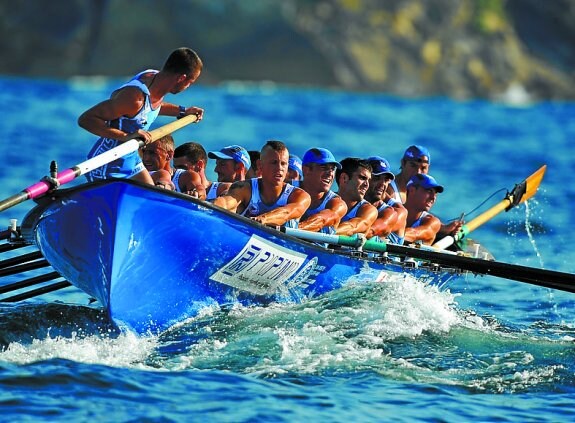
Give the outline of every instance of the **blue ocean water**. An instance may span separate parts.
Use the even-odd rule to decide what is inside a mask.
[[[212,308],[158,336],[142,337],[117,331],[83,293],[71,288],[12,305],[0,305],[0,421],[88,420],[119,421],[300,421],[305,418],[320,421],[573,421],[575,392],[574,359],[575,319],[573,313],[575,295],[510,280],[469,275],[453,280],[442,290],[402,276],[386,284],[353,285],[301,304],[286,304],[263,307]],[[570,179],[575,166],[570,144],[575,138],[575,103],[548,102],[518,106],[478,101],[458,102],[444,98],[412,99],[305,88],[231,83],[216,87],[195,86],[169,100],[178,104],[199,105],[207,110],[203,121],[174,133],[177,144],[192,140],[200,142],[209,150],[236,143],[257,150],[269,139],[281,139],[300,156],[309,146],[329,147],[336,157],[382,155],[397,169],[403,150],[412,143],[425,144],[431,151],[431,172],[445,187],[433,210],[446,221],[465,212],[469,220],[504,198],[505,192],[546,163],[548,168],[539,193],[527,203],[492,219],[471,234],[500,261],[575,273],[571,245],[575,186]],[[47,174],[52,159],[63,169],[83,161],[95,138],[78,127],[75,120],[82,111],[105,98],[121,81],[95,78],[58,81],[0,78],[0,100],[4,107],[0,153],[6,163],[0,170],[0,199],[18,192]],[[10,218],[20,219],[34,204],[24,203],[0,214],[0,227],[6,227]]]

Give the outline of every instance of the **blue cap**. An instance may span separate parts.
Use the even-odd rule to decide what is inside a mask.
[[[392,171],[391,171],[389,162],[385,158],[378,156],[372,156],[366,159],[372,168],[372,175],[378,176],[381,175],[386,174],[390,175],[391,179],[396,179]]]
[[[310,148],[304,155],[302,161],[303,165],[311,163],[322,164],[333,164],[339,169],[341,169],[341,164],[337,161],[333,155],[329,150],[322,148]]]
[[[411,177],[406,186],[408,189],[410,186],[421,187],[425,189],[435,189],[437,193],[441,193],[444,191],[444,187],[438,184],[435,179],[431,176],[427,174],[416,174]]]
[[[238,145],[231,145],[225,147],[218,151],[211,151],[208,153],[208,157],[214,159],[220,159],[229,160],[231,159],[243,164],[247,171],[251,166],[251,162],[249,154],[246,149]]]
[[[290,155],[289,157],[288,168],[297,171],[301,178],[302,176],[303,178],[302,165],[302,160],[296,155]]]
[[[422,157],[426,156],[429,164],[430,162],[430,154],[427,148],[419,145],[412,145],[406,149],[404,154],[403,159],[407,160],[411,160],[420,161]]]

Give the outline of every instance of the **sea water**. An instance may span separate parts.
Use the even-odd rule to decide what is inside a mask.
[[[359,283],[301,303],[260,307],[213,307],[157,336],[139,336],[117,329],[88,297],[72,287],[20,303],[0,305],[0,421],[311,421],[574,421],[575,295],[505,279],[469,275],[456,278],[441,289],[398,274],[388,283]],[[209,152],[233,143],[257,150],[269,139],[280,139],[298,156],[311,146],[326,147],[338,157],[384,155],[398,171],[402,152],[411,144],[424,144],[431,152],[431,173],[445,188],[432,211],[446,221],[465,213],[468,221],[504,198],[507,191],[546,163],[549,168],[534,199],[490,220],[470,235],[501,261],[574,273],[572,238],[575,158],[571,152],[575,134],[575,103],[558,102],[512,105],[482,101],[460,102],[444,98],[404,99],[382,95],[257,84],[230,83],[215,87],[197,85],[169,100],[175,103],[205,107],[205,120],[174,133],[175,142],[200,141]],[[84,161],[95,137],[77,127],[76,118],[89,107],[106,98],[121,80],[79,78],[66,81],[14,79],[0,78],[0,99],[3,106],[0,181],[0,200],[9,197],[48,174],[52,159],[63,169]],[[34,203],[27,202],[0,213],[0,228],[7,227],[11,218],[21,219]],[[161,117],[155,127],[170,121]],[[215,179],[211,160],[208,174]]]

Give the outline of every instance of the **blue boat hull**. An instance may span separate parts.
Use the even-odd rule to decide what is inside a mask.
[[[240,302],[245,305],[287,301],[296,302],[336,289],[353,280],[385,281],[392,273],[407,272],[444,281],[449,275],[431,273],[423,269],[406,269],[397,263],[356,252],[330,250],[302,241],[187,196],[124,180],[112,180],[59,191],[43,199],[24,219],[22,226],[24,237],[36,244],[52,266],[74,285],[95,298],[106,308],[111,318],[137,332],[160,331],[184,319],[195,316],[203,307]]]

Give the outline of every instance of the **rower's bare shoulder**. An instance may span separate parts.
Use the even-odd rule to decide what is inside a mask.
[[[228,185],[228,193],[237,191],[249,190],[251,193],[251,183],[248,179],[243,181],[237,181],[232,183]]]
[[[216,191],[217,196],[219,196],[226,195],[229,191],[230,186],[231,188],[232,183],[226,182],[222,182],[218,184],[217,189],[217,193]]]
[[[304,206],[305,206],[306,209],[310,206],[311,202],[311,196],[304,190],[296,186],[290,195],[288,201],[294,203],[298,203]]]

